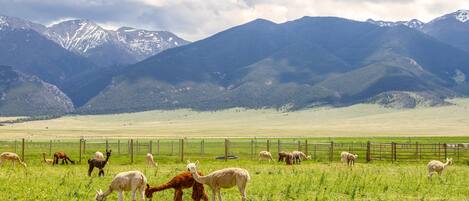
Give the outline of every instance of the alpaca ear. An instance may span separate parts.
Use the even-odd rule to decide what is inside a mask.
[[[146,186],[149,190],[150,187],[149,184],[146,184]]]

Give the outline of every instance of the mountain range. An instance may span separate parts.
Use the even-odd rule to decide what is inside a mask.
[[[369,20],[363,22],[333,17],[306,17],[283,23],[275,23],[261,18],[223,31],[204,39],[190,43],[168,32],[154,32],[124,27],[114,31],[105,30],[89,20],[71,20],[47,27],[15,18],[0,18],[0,53],[9,52],[10,56],[0,57],[0,64],[12,66],[13,72],[28,74],[58,87],[73,104],[73,113],[107,113],[128,112],[157,109],[191,108],[201,110],[214,110],[233,107],[298,109],[320,105],[344,105],[365,102],[372,102],[390,106],[414,107],[419,103],[430,105],[442,105],[446,97],[463,96],[469,94],[466,76],[469,72],[469,28],[468,11],[460,10],[424,23],[417,20],[392,22]],[[44,65],[34,65],[42,58]],[[13,115],[28,115],[28,113],[20,112]],[[72,111],[66,108],[63,113]],[[0,99],[0,107],[4,105]]]

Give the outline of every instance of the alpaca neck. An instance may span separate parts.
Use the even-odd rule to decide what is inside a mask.
[[[43,161],[46,162],[46,159],[44,154],[43,157]]]
[[[449,161],[445,161],[447,162],[443,164],[443,168],[445,168],[449,165]]]
[[[200,176],[197,172],[197,171],[192,172],[191,170],[191,172],[195,181],[199,183],[203,184],[207,183],[208,179],[208,177],[206,176]]]
[[[110,187],[108,190],[103,193],[103,198],[104,198],[111,194],[112,193],[112,189]]]

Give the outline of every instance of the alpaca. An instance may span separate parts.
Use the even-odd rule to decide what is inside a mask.
[[[202,176],[197,173],[197,166],[199,162],[192,163],[188,162],[187,168],[192,174],[196,182],[203,184],[207,184],[212,190],[212,201],[216,201],[216,194],[218,194],[218,200],[222,201],[222,197],[220,191],[221,188],[231,188],[236,185],[237,185],[241,195],[243,201],[247,200],[246,189],[247,182],[251,179],[248,171],[244,169],[240,168],[227,168],[215,171],[211,173],[206,176]]]
[[[16,153],[10,152],[4,152],[0,154],[0,165],[2,165],[4,161],[12,161],[14,167],[15,164],[15,161],[17,161],[25,168],[27,167],[26,163],[24,163],[21,159]]]
[[[441,176],[443,172],[443,171],[447,166],[452,165],[452,158],[447,158],[446,161],[446,163],[440,162],[442,161],[434,160],[430,161],[427,166],[429,171],[428,178],[431,179],[432,175],[436,172],[437,174]]]
[[[44,152],[42,153],[43,157],[43,162],[47,164],[51,164],[49,165],[53,164],[53,159],[46,159],[46,153]]]
[[[285,161],[286,155],[287,157],[287,152],[282,151],[278,153],[278,158],[279,156],[278,161],[278,162]]]
[[[93,172],[94,167],[98,168],[99,170],[98,176],[104,176],[104,172],[103,168],[105,167],[108,162],[109,158],[111,155],[111,150],[106,150],[106,159],[99,159],[93,158],[95,159],[89,159],[88,161],[89,167],[88,172],[88,176],[91,176],[92,170]]]
[[[151,153],[147,153],[146,158],[147,163],[149,167],[157,167],[158,165],[154,160],[154,158],[152,154]]]
[[[357,154],[353,154],[348,152],[343,151],[345,152],[341,152],[341,161],[345,163],[346,163],[347,166],[353,166],[355,162],[355,161],[358,157],[358,155]]]
[[[294,151],[292,152],[293,158],[293,163],[296,164],[300,164],[302,160],[307,160],[311,159],[311,156],[305,156],[307,155],[300,151]]]
[[[266,151],[261,151],[259,154],[259,160],[268,160],[270,164],[271,161],[273,161],[273,158],[270,152]]]
[[[62,164],[68,164],[68,160],[69,161],[73,164],[75,164],[75,162],[68,157],[64,152],[58,152],[54,153],[54,160],[53,165],[58,164],[59,159],[62,159]]]
[[[132,201],[136,201],[136,191],[139,190],[141,197],[141,201],[145,200],[145,186],[147,183],[147,179],[144,174],[139,171],[130,171],[126,172],[122,172],[116,175],[112,181],[107,191],[102,193],[102,190],[97,191],[95,198],[98,201],[102,201],[110,194],[114,191],[118,191],[118,201],[124,201],[124,196],[123,191],[132,191]]]
[[[292,153],[287,152],[285,156],[285,161],[287,165],[292,165],[294,161],[293,162],[294,158],[294,157]]]
[[[155,187],[150,187],[147,183],[147,187],[145,190],[145,194],[147,198],[152,198],[154,192],[162,191],[171,188],[175,189],[174,197],[174,201],[182,201],[183,193],[183,189],[192,188],[192,199],[195,201],[200,201],[202,198],[204,201],[208,201],[208,197],[204,190],[203,184],[196,182],[193,177],[191,172],[183,172],[174,177],[168,182],[159,186]],[[203,175],[199,172],[198,173],[199,175]]]
[[[104,154],[102,152],[98,151],[96,152],[95,153],[95,159],[100,159],[104,160]]]

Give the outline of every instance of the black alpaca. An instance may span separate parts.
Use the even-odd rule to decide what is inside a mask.
[[[95,167],[99,169],[98,177],[99,176],[104,176],[104,172],[103,168],[104,168],[108,161],[110,156],[111,156],[111,150],[106,150],[106,158],[105,160],[101,159],[92,158],[94,159],[88,159],[89,168],[88,173],[88,174],[90,177],[92,172],[94,168]]]

